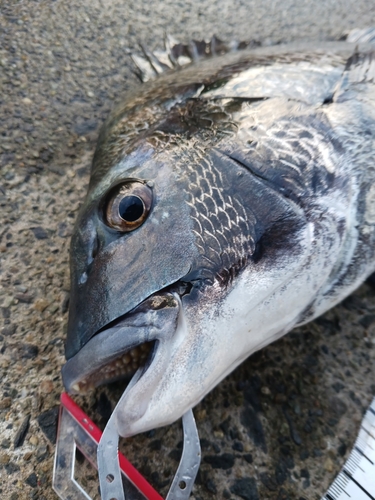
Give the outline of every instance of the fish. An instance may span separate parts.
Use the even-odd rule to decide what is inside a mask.
[[[313,320],[351,294],[375,269],[375,61],[374,32],[356,32],[338,42],[298,43],[268,47],[225,44],[218,39],[185,45],[171,42],[164,53],[156,54],[145,49],[143,58],[134,58],[146,83],[131,91],[114,109],[101,129],[93,161],[87,196],[77,218],[71,244],[71,289],[65,364],[62,369],[63,381],[68,393],[81,393],[102,384],[126,377],[130,380],[116,413],[118,433],[126,437],[172,423],[200,402],[215,386],[249,356],[297,327]]]

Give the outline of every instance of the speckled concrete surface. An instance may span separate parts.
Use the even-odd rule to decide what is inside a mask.
[[[197,2],[165,0],[157,4],[143,0],[41,1],[0,2],[0,164],[1,168],[0,189],[1,224],[0,229],[0,306],[2,323],[0,333],[0,497],[6,499],[57,499],[51,488],[56,410],[62,388],[60,378],[69,283],[68,265],[69,239],[77,210],[85,192],[91,158],[99,126],[115,101],[138,82],[132,74],[128,55],[140,40],[153,47],[159,46],[165,29],[186,41],[215,33],[225,39],[255,39],[266,43],[302,39],[332,39],[351,28],[375,24],[375,5],[365,0],[287,1],[252,1],[208,0]],[[375,327],[375,292],[365,284],[359,291],[321,319],[293,333],[249,359],[206,398],[195,411],[202,440],[203,460],[193,498],[204,500],[213,498],[290,500],[319,499],[343,463],[353,443],[363,411],[375,393],[374,345]],[[134,438],[123,444],[127,453],[156,488],[165,493],[177,464],[181,441],[179,424]],[[102,426],[122,388],[100,390],[80,402]]]

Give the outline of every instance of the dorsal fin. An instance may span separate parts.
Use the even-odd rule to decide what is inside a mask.
[[[375,46],[375,27],[367,27],[369,28],[359,29],[354,29],[350,31],[347,35],[345,39],[347,42],[354,43],[367,43],[371,44]]]
[[[141,44],[142,55],[133,55],[131,56],[136,69],[136,73],[142,83],[155,78],[160,74],[171,69],[175,69],[190,63],[220,55],[235,51],[242,50],[246,48],[259,46],[260,42],[254,41],[234,42],[226,43],[214,35],[210,40],[192,40],[187,44],[181,43],[169,35],[165,35],[164,50],[151,51]]]
[[[234,41],[228,43],[224,42],[214,35],[210,40],[192,40],[186,44],[180,42],[166,33],[164,40],[164,50],[151,51],[146,47],[139,43],[143,55],[133,55],[131,56],[136,69],[136,74],[142,82],[146,82],[155,78],[166,71],[184,66],[202,59],[207,59],[215,56],[250,48],[258,47],[262,43],[254,40],[238,42]],[[353,43],[367,43],[375,46],[375,26],[363,29],[353,29],[338,39]]]

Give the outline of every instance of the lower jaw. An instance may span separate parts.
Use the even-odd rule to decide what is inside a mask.
[[[137,370],[137,369],[146,364],[152,350],[153,342],[147,342],[133,348],[112,360],[108,363],[100,367],[96,370],[92,372],[81,380],[72,384],[70,391],[77,394],[84,394],[99,386],[120,380],[130,378]]]

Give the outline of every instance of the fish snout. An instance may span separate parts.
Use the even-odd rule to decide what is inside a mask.
[[[105,329],[97,334],[64,365],[62,369],[63,382],[67,391],[73,393],[85,392],[91,388],[104,383],[129,376],[137,370],[145,371],[152,362],[159,345],[165,342],[173,336],[177,328],[180,305],[175,296],[170,293],[161,292],[152,296],[139,305],[136,309],[114,322]]]

